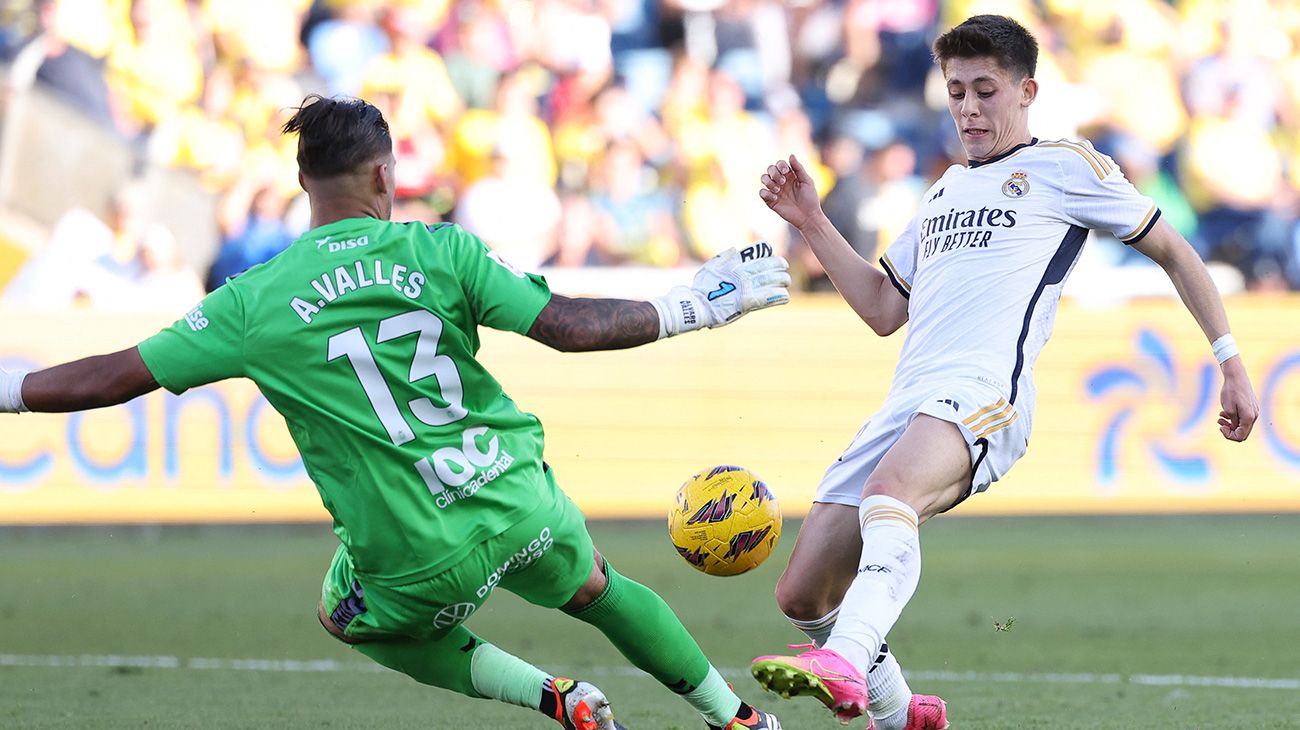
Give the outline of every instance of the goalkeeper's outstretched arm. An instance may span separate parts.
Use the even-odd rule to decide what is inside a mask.
[[[34,372],[0,370],[0,412],[72,412],[121,404],[159,388],[158,384],[140,356],[138,348],[133,347],[115,353],[85,358]]]
[[[530,338],[562,352],[575,352],[622,349],[638,346],[659,339],[659,317],[653,305],[648,302],[617,299],[571,298],[553,294],[551,299],[538,316],[527,334]]]
[[[553,294],[526,335],[559,351],[574,352],[631,348],[667,337],[702,328],[723,326],[751,311],[788,303],[790,278],[787,264],[767,243],[759,242],[740,250],[730,249],[707,261],[696,274],[691,286],[675,286],[670,292],[647,302],[617,299],[571,298]]]

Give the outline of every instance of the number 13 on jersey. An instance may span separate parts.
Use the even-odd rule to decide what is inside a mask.
[[[407,404],[412,414],[420,421],[430,426],[442,426],[464,419],[468,413],[463,404],[463,385],[455,363],[450,357],[436,354],[443,327],[442,321],[428,310],[417,310],[380,320],[376,343],[380,344],[418,333],[418,338],[407,381],[413,385],[430,376],[436,377],[445,407],[436,406],[428,396],[414,399]],[[328,361],[344,357],[348,359],[382,425],[395,445],[402,445],[415,439],[414,430],[402,413],[360,327],[355,327],[329,337],[328,343]]]
[[[380,320],[376,341],[378,345],[412,335],[419,335],[407,379],[410,384],[416,384],[431,376],[437,379],[439,393],[446,406],[437,406],[429,396],[408,400],[407,407],[417,420],[429,426],[445,426],[463,419],[469,414],[463,403],[463,384],[453,358],[436,354],[444,323],[428,310],[416,310]],[[392,442],[400,446],[415,439],[414,429],[401,411],[387,379],[375,359],[373,352],[360,327],[355,327],[331,336],[328,341],[328,361],[347,358],[381,424]],[[449,446],[437,449],[430,457],[416,461],[415,468],[435,497],[443,494],[446,486],[459,487],[471,478],[478,469],[494,464],[499,454],[498,438],[493,434],[484,450],[479,447],[478,438],[488,434],[488,428],[480,426],[463,430],[460,447]]]

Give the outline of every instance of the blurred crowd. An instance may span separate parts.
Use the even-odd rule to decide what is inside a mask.
[[[869,259],[907,224],[928,181],[962,158],[928,49],[937,32],[979,11],[1013,15],[1040,39],[1040,93],[1030,123],[1039,138],[1086,137],[1110,155],[1205,257],[1235,266],[1254,290],[1300,289],[1300,3],[1288,0],[413,0],[30,0],[6,6],[0,51],[17,83],[41,83],[130,141],[149,162],[195,170],[217,195],[221,247],[208,271],[181,272],[165,232],[121,229],[130,221],[106,221],[101,262],[121,277],[146,277],[162,266],[168,291],[219,285],[225,278],[282,250],[307,228],[307,212],[296,180],[295,143],[278,129],[307,92],[360,96],[378,105],[390,121],[399,158],[397,220],[459,221],[520,267],[610,265],[677,266],[761,237],[785,248],[804,287],[828,286],[816,262],[757,197],[758,177],[773,159],[795,152],[813,169],[827,212],[856,249]],[[1111,265],[1137,264],[1140,258],[1112,240],[1097,243]]]

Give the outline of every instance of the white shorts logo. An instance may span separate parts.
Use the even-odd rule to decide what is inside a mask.
[[[469,602],[463,602],[444,607],[434,616],[433,625],[440,630],[453,627],[467,620],[476,611],[476,604]]]

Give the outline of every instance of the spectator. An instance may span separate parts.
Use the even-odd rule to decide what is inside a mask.
[[[198,99],[203,85],[204,74],[198,51],[198,44],[183,0],[131,0],[127,5],[127,16],[119,19],[108,61],[110,87],[123,99],[129,125],[149,129]]]
[[[8,84],[17,89],[28,88],[35,82],[57,94],[64,100],[107,128],[115,126],[108,85],[105,80],[103,60],[94,58],[71,42],[61,22],[66,13],[60,13],[60,3],[56,0],[35,0],[33,6],[37,21],[35,34],[19,47],[11,62]]]
[[[591,199],[595,222],[593,232],[594,246],[606,263],[635,263],[659,266],[675,266],[683,261],[683,246],[675,222],[671,193],[659,185],[654,170],[647,165],[638,147],[629,140],[612,141],[597,167],[593,180]]]
[[[539,64],[557,77],[550,94],[549,119],[560,123],[584,107],[588,107],[598,91],[607,84],[612,75],[611,30],[608,22],[598,11],[596,0],[539,0],[534,21],[536,30],[534,55]]]
[[[464,189],[491,171],[491,151],[505,139],[517,145],[522,154],[515,161],[519,166],[519,173],[541,183],[553,186],[557,179],[557,167],[553,151],[550,130],[538,115],[537,91],[537,75],[522,67],[505,74],[499,79],[494,107],[489,110],[472,109],[465,112],[455,126],[449,141],[449,166],[459,186]]]
[[[411,129],[430,124],[438,128],[448,128],[461,113],[463,105],[452,84],[441,56],[429,47],[438,18],[438,11],[427,4],[399,3],[388,6],[382,13],[380,25],[388,41],[389,50],[369,62],[363,83],[363,89],[401,90],[389,121],[390,126]]]
[[[505,139],[492,153],[493,169],[491,173],[472,184],[459,199],[454,212],[454,220],[480,237],[494,250],[515,266],[526,271],[533,271],[554,254],[561,210],[559,201],[552,187],[518,170],[515,158],[524,154]]]
[[[207,276],[206,289],[211,291],[254,265],[267,261],[288,247],[296,238],[296,233],[290,229],[285,220],[287,202],[270,184],[245,178],[224,196],[220,206],[219,216],[223,241]]]
[[[455,43],[446,56],[447,73],[454,89],[468,108],[487,109],[493,105],[498,79],[502,72],[518,64],[517,56],[510,44],[509,31],[503,18],[487,6],[476,3],[461,4],[455,23]]]
[[[1170,151],[1187,126],[1187,115],[1182,102],[1174,67],[1169,62],[1167,49],[1162,53],[1144,51],[1130,41],[1130,36],[1148,33],[1152,29],[1127,25],[1121,16],[1116,15],[1104,32],[1104,45],[1098,53],[1085,61],[1082,73],[1083,82],[1102,95],[1105,117],[1114,124],[1164,154]]]
[[[1246,271],[1251,267],[1256,247],[1254,237],[1266,211],[1273,201],[1282,180],[1282,167],[1280,154],[1268,131],[1252,124],[1234,113],[1236,97],[1230,93],[1221,114],[1196,118],[1190,131],[1182,164],[1184,171],[1184,187],[1200,216],[1201,252],[1204,257],[1227,261]]]
[[[829,186],[823,205],[828,217],[856,252],[868,261],[874,261],[880,244],[879,230],[873,226],[866,209],[874,192],[866,151],[861,142],[851,136],[841,134],[833,138],[826,146],[825,159],[834,177],[834,184]],[[816,263],[815,257],[808,256],[804,263],[812,278],[824,278],[824,273]],[[801,252],[812,253],[802,246]]]
[[[366,71],[372,60],[389,50],[387,37],[375,22],[376,11],[368,0],[336,0],[327,4],[333,8],[331,17],[313,26],[308,35],[307,46],[312,68],[323,78],[331,94],[354,95],[360,92]]]
[[[158,281],[145,279],[145,249],[161,251],[174,244],[174,238],[165,227],[150,220],[145,190],[138,181],[119,189],[110,203],[107,221],[103,221],[87,210],[74,207],[61,216],[44,248],[25,264],[5,292],[5,301],[26,306],[64,308],[82,304],[98,309],[114,310],[138,308],[152,294],[142,288]]]
[[[205,293],[203,284],[194,269],[181,257],[177,242],[173,236],[154,235],[143,240],[139,253],[141,272],[137,280],[135,305],[144,310],[177,312],[186,310],[201,300]]]
[[[533,3],[449,0],[33,0],[0,8],[0,39],[11,59],[10,89],[41,83],[101,121],[137,136],[148,163],[190,168],[222,199],[217,228],[227,244],[215,281],[277,251],[298,227],[284,211],[298,196],[293,144],[278,132],[284,111],[318,88],[363,95],[383,108],[395,139],[401,215],[431,221],[450,213],[491,234],[523,266],[545,259],[563,266],[598,264],[669,265],[762,237],[782,247],[789,233],[756,201],[753,182],[774,156],[796,152],[818,179],[828,210],[864,254],[888,242],[913,209],[905,194],[957,161],[942,84],[925,57],[936,27],[978,12],[1012,13],[1035,32],[1042,46],[1036,75],[1046,82],[1032,113],[1043,138],[1090,136],[1205,254],[1239,268],[1254,287],[1300,286],[1294,250],[1300,190],[1300,17],[1285,3],[1031,0],[813,0],[794,4],[767,0],[539,0]],[[482,211],[509,194],[523,195],[544,225],[528,233]],[[59,224],[61,232],[93,230],[84,211]]]

